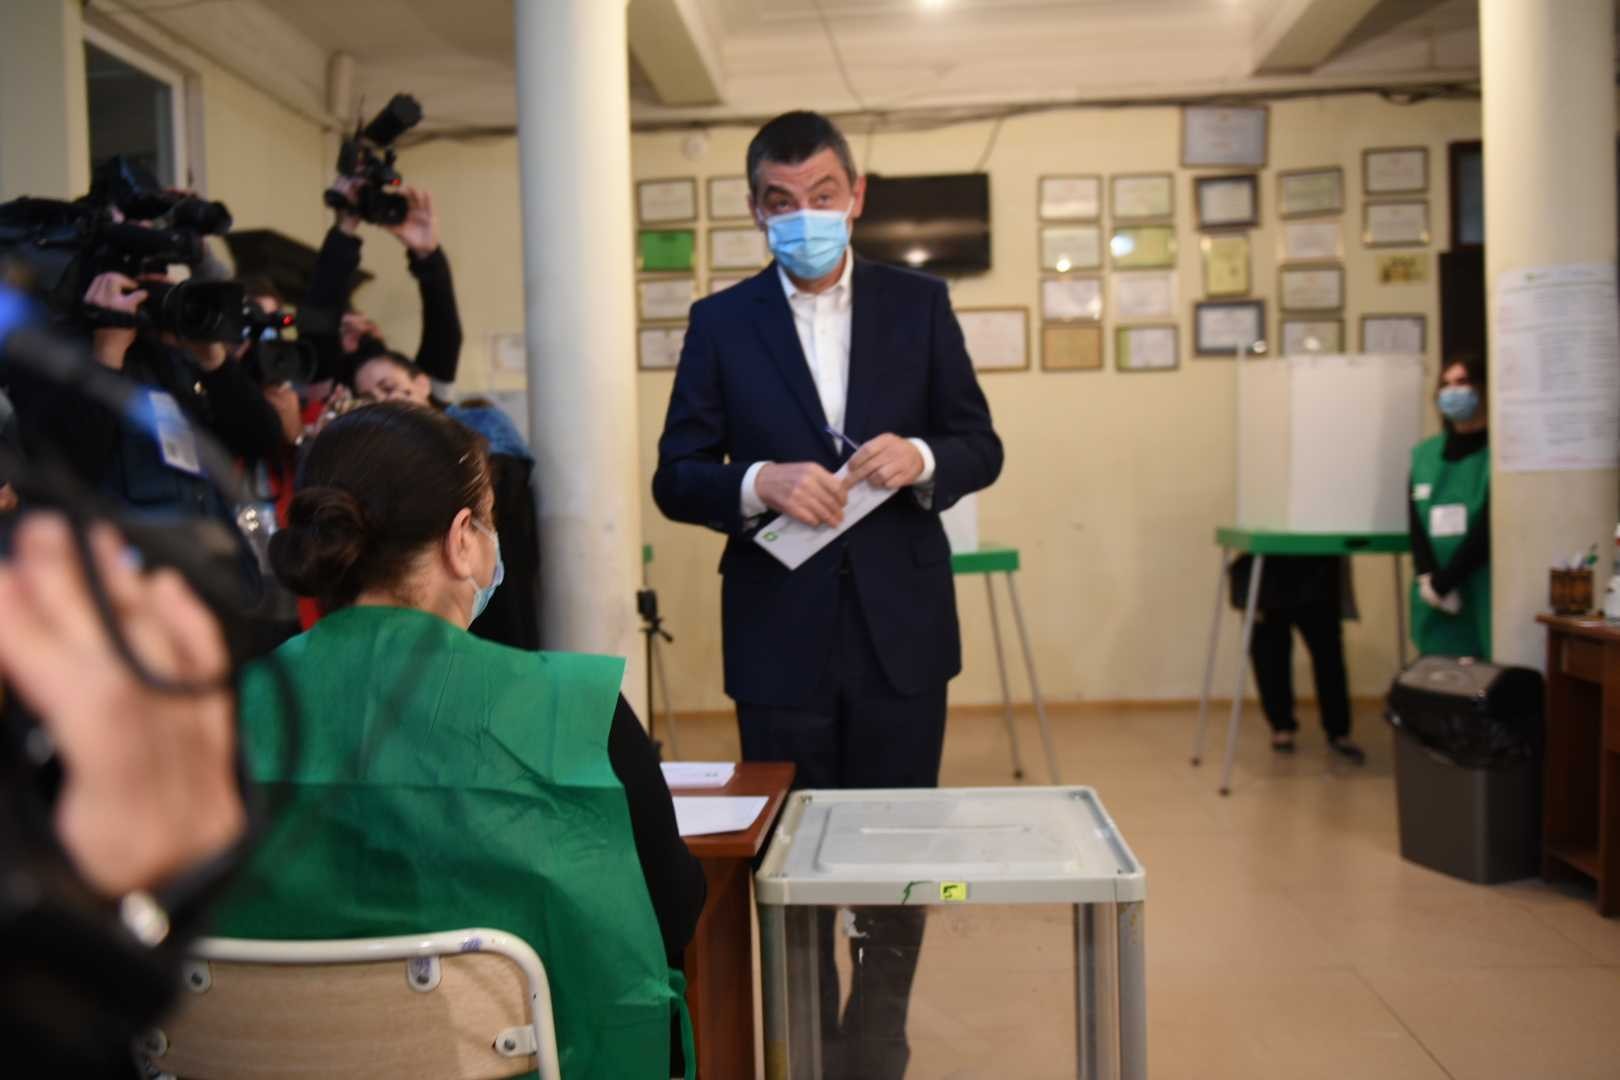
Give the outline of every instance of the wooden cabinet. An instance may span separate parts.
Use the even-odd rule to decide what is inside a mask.
[[[1544,785],[1543,876],[1550,878],[1570,868],[1598,882],[1598,911],[1607,918],[1620,914],[1620,630],[1599,619],[1542,616],[1537,620],[1548,627],[1545,776]]]

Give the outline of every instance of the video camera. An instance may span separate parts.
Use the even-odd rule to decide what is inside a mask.
[[[314,382],[318,375],[318,354],[313,343],[303,339],[303,335],[318,333],[335,334],[335,320],[321,317],[311,309],[301,309],[296,315],[283,311],[262,312],[256,304],[247,303],[246,334],[250,346],[242,361],[244,370],[260,386]]]
[[[34,291],[60,316],[80,316],[93,326],[133,325],[153,327],[189,340],[242,341],[241,286],[216,282],[148,283],[149,298],[135,319],[86,307],[81,300],[92,279],[110,271],[133,278],[166,273],[171,264],[198,265],[204,258],[203,237],[227,233],[233,220],[224,204],[161,188],[152,176],[122,157],[113,157],[95,169],[90,194],[73,201],[23,197],[0,206],[0,254],[19,262]]]
[[[355,135],[341,145],[336,169],[341,176],[363,180],[352,204],[339,192],[327,191],[325,203],[332,209],[357,212],[364,222],[381,225],[397,225],[404,221],[409,210],[406,198],[387,190],[400,185],[402,178],[396,169],[397,153],[393,147],[394,141],[422,121],[422,108],[415,98],[407,94],[396,94],[368,125],[357,129]]]

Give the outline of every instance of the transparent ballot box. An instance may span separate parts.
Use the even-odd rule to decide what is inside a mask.
[[[920,790],[799,791],[790,798],[756,878],[762,952],[766,1074],[772,1080],[883,1080],[887,1078],[1145,1078],[1144,872],[1091,787],[1022,787]]]

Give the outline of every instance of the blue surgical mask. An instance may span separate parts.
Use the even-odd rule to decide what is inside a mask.
[[[1480,402],[1478,391],[1473,386],[1447,386],[1440,389],[1438,395],[1438,409],[1445,418],[1454,422],[1466,422],[1472,420],[1478,413]]]
[[[805,281],[812,281],[826,276],[837,268],[848,246],[850,237],[848,211],[804,209],[771,217],[765,220],[769,248],[790,275]]]
[[[473,622],[484,612],[496,590],[504,581],[504,563],[502,559],[498,534],[474,519],[471,522],[473,526],[490,537],[495,543],[495,565],[490,584],[486,586],[478,586],[475,578],[471,578],[476,589],[472,614]]]

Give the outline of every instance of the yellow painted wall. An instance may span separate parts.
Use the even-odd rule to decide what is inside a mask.
[[[952,285],[957,305],[1027,305],[1038,328],[1037,180],[1042,174],[1176,171],[1182,367],[1174,374],[1044,373],[1038,369],[982,377],[1008,456],[1002,480],[980,498],[981,537],[1021,548],[1025,567],[1020,579],[1044,691],[1053,700],[1186,699],[1199,693],[1216,561],[1210,533],[1234,511],[1234,362],[1191,359],[1190,305],[1203,294],[1189,172],[1177,168],[1180,115],[1167,109],[1065,110],[1007,120],[986,166],[992,177],[993,271]],[[1262,225],[1252,233],[1254,295],[1267,299],[1269,333],[1276,335],[1276,170],[1336,165],[1345,169],[1346,334],[1354,348],[1358,316],[1367,312],[1421,312],[1427,316],[1430,361],[1437,347],[1437,252],[1447,247],[1446,143],[1480,134],[1478,103],[1434,102],[1403,108],[1369,96],[1294,100],[1271,106],[1270,165],[1262,177]],[[423,145],[403,155],[406,176],[433,189],[443,211],[445,242],[457,272],[467,339],[459,391],[520,386],[520,377],[491,376],[488,335],[522,329],[521,267],[514,143],[500,139]],[[647,496],[645,538],[656,547],[653,580],[676,640],[668,655],[674,703],[682,710],[723,708],[718,617],[721,536],[663,520]],[[1380,286],[1375,281],[1375,254],[1360,245],[1362,149],[1406,144],[1429,147],[1430,281],[1426,285]],[[970,171],[988,144],[989,123],[852,140],[865,169],[894,174]],[[1347,629],[1347,654],[1355,693],[1377,694],[1395,667],[1391,567],[1383,558],[1355,564],[1363,621]],[[717,128],[696,160],[686,156],[687,133],[648,133],[632,137],[637,178],[740,175],[748,131]],[[391,239],[378,233],[368,243],[368,267],[380,275],[360,298],[404,348],[415,347],[415,294]],[[998,695],[982,583],[959,583],[966,668],[951,690],[957,703],[994,701]],[[659,371],[638,376],[641,458],[649,479],[673,375]],[[633,363],[633,357],[590,357],[576,362]],[[1225,657],[1231,656],[1236,620],[1227,620]],[[1301,689],[1310,686],[1300,648]],[[634,319],[633,297],[625,297],[625,318]],[[1028,696],[1015,674],[1015,695]]]
[[[94,26],[185,74],[188,110],[187,121],[194,131],[188,142],[193,183],[210,198],[221,200],[232,210],[235,229],[273,229],[317,247],[329,217],[320,199],[333,173],[337,143],[316,121],[292,110],[142,19],[99,11]]]

